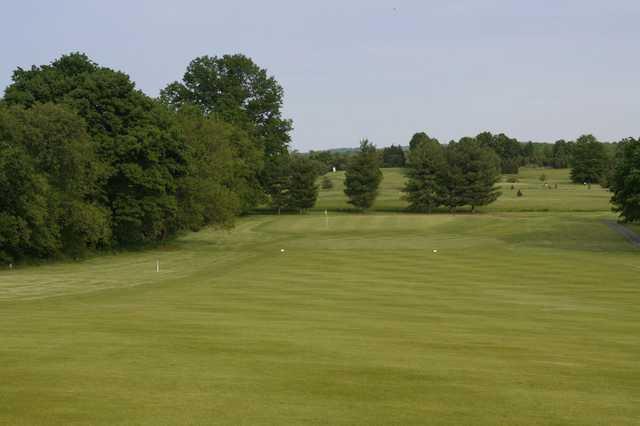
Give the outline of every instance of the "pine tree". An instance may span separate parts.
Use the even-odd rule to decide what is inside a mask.
[[[409,204],[409,210],[420,212],[430,212],[442,204],[444,195],[444,188],[440,177],[446,167],[446,161],[443,149],[436,139],[432,139],[418,141],[409,152],[409,159],[407,167],[407,174],[408,180],[404,188],[405,198]]]
[[[313,161],[306,157],[294,155],[289,164],[289,185],[287,193],[288,197],[287,207],[293,209],[297,210],[301,213],[314,206],[318,195],[318,186],[316,182],[318,176],[316,167]]]
[[[271,207],[277,210],[279,215],[283,209],[287,209],[289,201],[290,175],[290,158],[288,154],[284,154],[270,159],[270,165],[267,169],[264,180],[266,190],[270,198],[270,203]]]
[[[379,167],[379,159],[374,145],[370,144],[368,140],[365,139],[361,141],[359,152],[350,159],[346,172],[345,183],[345,193],[349,199],[349,203],[361,210],[366,210],[372,206],[378,194],[378,188],[383,177]]]
[[[473,212],[477,206],[486,205],[496,200],[501,194],[495,185],[500,180],[500,158],[489,148],[483,147],[474,138],[463,138],[457,143],[452,143],[447,149],[447,157],[448,165],[442,179],[443,185],[446,189],[445,204],[451,209],[464,205],[470,205]]]

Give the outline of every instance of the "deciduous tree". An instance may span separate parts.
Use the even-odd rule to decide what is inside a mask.
[[[619,145],[617,160],[612,178],[610,184],[610,189],[613,193],[612,202],[614,206],[614,210],[618,212],[622,220],[626,222],[634,222],[640,220],[640,140],[632,138],[624,139]]]

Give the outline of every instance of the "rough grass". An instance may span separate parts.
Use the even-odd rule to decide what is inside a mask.
[[[59,264],[0,272],[0,424],[17,425],[48,424],[498,424],[636,424],[640,416],[640,297],[638,251],[601,221],[614,217],[579,188],[567,189],[573,200],[583,199],[585,212],[573,212],[573,203],[549,202],[551,212],[416,215],[390,213],[348,214],[320,214],[249,217],[230,233],[211,230],[186,236],[166,249],[96,258],[82,263]],[[544,206],[545,191],[523,181],[537,191],[536,206]],[[161,260],[161,273],[155,273],[155,259]]]

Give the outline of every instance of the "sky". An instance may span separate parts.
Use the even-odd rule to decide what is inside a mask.
[[[81,50],[101,65],[127,72],[143,92],[155,97],[166,84],[181,79],[190,60],[201,55],[246,54],[278,80],[285,90],[284,115],[294,121],[292,148],[302,151],[355,146],[365,137],[378,146],[407,143],[414,132],[424,131],[443,142],[484,131],[503,132],[524,141],[571,140],[587,132],[606,142],[640,134],[640,0],[454,0],[430,1],[388,0],[258,1],[78,0],[36,1],[24,0],[4,3],[0,17],[0,89],[9,85],[14,68],[48,63],[65,53]]]

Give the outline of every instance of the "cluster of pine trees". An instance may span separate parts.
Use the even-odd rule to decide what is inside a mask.
[[[0,104],[0,260],[7,261],[63,255],[78,256],[89,250],[100,250],[155,242],[169,238],[182,230],[196,230],[208,225],[226,226],[233,222],[234,217],[268,200],[267,194],[275,194],[273,175],[285,173],[291,182],[315,180],[315,171],[307,161],[290,157],[288,150],[292,122],[282,117],[283,90],[274,78],[242,54],[198,58],[190,63],[181,81],[169,84],[157,100],[139,91],[126,73],[100,66],[83,54],[73,52],[46,65],[16,70]],[[285,206],[304,210],[314,198],[313,183],[310,193],[302,193],[293,185],[288,186]]]
[[[494,151],[477,138],[463,138],[457,142],[450,142],[445,148],[436,140],[424,134],[417,134],[411,141],[407,165],[407,181],[404,191],[410,210],[418,212],[431,212],[442,205],[451,211],[462,206],[471,206],[472,211],[478,206],[486,205],[496,200],[500,194],[495,184],[500,180],[500,159]]]

